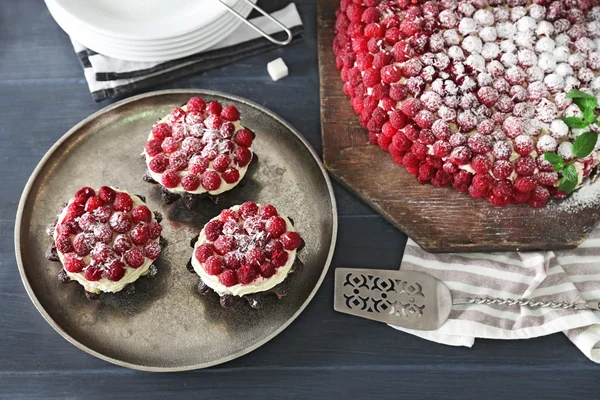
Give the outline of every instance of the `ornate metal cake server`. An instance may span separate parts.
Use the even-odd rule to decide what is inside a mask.
[[[338,268],[335,272],[335,284],[334,307],[336,311],[416,330],[433,330],[439,328],[447,320],[453,305],[476,304],[516,305],[533,308],[557,308],[569,310],[600,310],[600,301],[559,302],[530,299],[509,299],[486,297],[452,298],[451,292],[443,282],[428,274],[422,272],[383,270]]]

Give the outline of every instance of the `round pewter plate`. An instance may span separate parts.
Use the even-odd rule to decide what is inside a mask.
[[[337,213],[331,183],[319,158],[307,141],[290,125],[268,110],[248,100],[218,92],[186,89],[155,92],[134,97],[110,106],[92,115],[67,132],[45,155],[27,183],[18,208],[15,233],[16,254],[21,276],[28,294],[38,310],[53,328],[71,343],[94,356],[125,367],[153,371],[174,371],[204,368],[237,358],[261,346],[286,328],[308,304],[324,279],[334,251],[337,231]],[[163,235],[169,243],[157,261],[158,273],[155,278],[139,278],[134,295],[105,294],[95,301],[86,300],[83,287],[76,283],[62,284],[56,279],[61,264],[47,261],[44,255],[50,240],[45,233],[45,227],[55,220],[58,207],[83,186],[97,187],[110,184],[146,196],[150,208],[163,214]],[[240,110],[242,124],[257,133],[253,148],[259,162],[252,163],[241,185],[226,194],[225,199],[217,205],[205,198],[196,211],[188,211],[180,201],[168,207],[161,203],[159,187],[142,181],[146,166],[140,155],[153,123],[194,96],[234,105]],[[244,300],[232,309],[221,309],[217,295],[201,296],[196,291],[198,276],[187,271],[186,264],[192,253],[189,240],[199,232],[203,225],[223,209],[248,200],[276,205],[279,212],[292,218],[307,246],[298,254],[305,266],[303,270],[289,276],[291,288],[287,296],[278,301],[274,296],[268,296],[262,309],[252,310]]]

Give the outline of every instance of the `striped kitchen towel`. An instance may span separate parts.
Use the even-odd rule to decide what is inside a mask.
[[[203,72],[237,62],[246,58],[278,48],[279,46],[269,41],[246,24],[242,24],[234,32],[209,50],[183,58],[158,62],[138,62],[121,60],[108,57],[91,50],[72,39],[72,44],[83,68],[86,81],[93,99],[99,101],[111,98],[121,98],[137,93],[164,82],[192,74]],[[270,14],[291,30],[293,37],[292,44],[302,39],[304,34],[303,24],[295,4],[291,4]],[[260,16],[249,20],[254,24],[269,34],[275,35],[282,31],[278,26],[264,16]]]
[[[400,269],[425,272],[443,281],[451,291],[454,298],[479,297],[522,298],[573,302],[584,300],[600,300],[600,227],[592,232],[587,240],[577,248],[572,250],[541,252],[434,254],[425,252],[414,241],[408,241]],[[574,311],[544,308],[533,309],[516,305],[454,305],[447,323],[435,331],[416,331],[393,326],[395,328],[435,342],[456,346],[472,346],[477,338],[502,339],[524,339],[562,332],[591,360],[600,363],[600,311]]]

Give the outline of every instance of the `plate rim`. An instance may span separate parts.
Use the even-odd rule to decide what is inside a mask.
[[[15,222],[14,240],[16,260],[21,280],[30,299],[37,310],[51,327],[61,336],[77,348],[95,357],[116,365],[136,370],[155,372],[173,372],[194,370],[206,368],[227,362],[247,354],[266,344],[289,326],[304,310],[312,300],[322,284],[330,268],[336,246],[338,231],[338,222],[337,205],[330,177],[322,161],[313,147],[304,136],[286,120],[282,118],[272,111],[257,103],[240,96],[218,91],[198,88],[194,89],[173,89],[154,91],[130,97],[112,104],[97,111],[80,121],[59,138],[46,152],[38,163],[27,181],[19,200]],[[99,117],[127,104],[151,97],[184,93],[218,96],[248,104],[273,118],[282,124],[301,141],[316,162],[324,178],[328,190],[332,208],[332,231],[330,248],[322,271],[314,287],[306,299],[290,318],[265,338],[250,346],[238,352],[222,358],[205,363],[176,367],[159,367],[142,365],[128,362],[107,356],[86,346],[65,332],[59,324],[55,322],[38,300],[26,276],[21,250],[21,240],[24,208],[31,191],[32,187],[49,159],[60,146],[84,126]]]

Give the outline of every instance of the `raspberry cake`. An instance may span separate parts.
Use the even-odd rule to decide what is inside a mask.
[[[335,49],[337,66],[344,82],[343,87],[362,126],[368,129],[370,143],[377,144],[419,181],[439,187],[451,186],[476,198],[485,198],[494,205],[526,203],[534,207],[543,207],[550,197],[564,198],[566,193],[557,189],[565,175],[556,171],[547,154],[556,154],[576,168],[577,187],[595,170],[599,162],[597,142],[583,158],[577,158],[573,150],[574,140],[588,129],[598,132],[595,122],[587,129],[572,129],[564,122],[567,117],[584,117],[580,109],[567,94],[575,88],[596,97],[600,94],[600,0],[446,0],[434,1],[412,0],[343,0],[337,12]]]
[[[220,215],[210,220],[203,229],[195,242],[193,255],[188,266],[189,270],[198,274],[201,280],[197,288],[201,294],[216,292],[220,297],[222,307],[231,307],[239,298],[245,298],[252,308],[260,308],[265,294],[274,293],[279,299],[288,293],[287,277],[290,273],[298,270],[302,265],[296,257],[296,253],[303,248],[303,241],[299,234],[295,232],[292,221],[286,217],[279,215],[275,207],[271,205],[258,205],[253,202],[246,202],[240,206],[236,206],[223,210]]]
[[[152,265],[161,253],[160,235],[162,230],[160,223],[160,214],[151,212],[143,198],[112,187],[103,186],[97,191],[88,187],[81,188],[61,211],[56,222],[49,227],[47,233],[54,238],[46,256],[49,260],[62,262],[63,267],[58,278],[64,282],[76,281],[84,287],[88,298],[95,298],[102,292],[119,292],[127,287],[128,292],[134,292],[133,284],[140,276],[156,274],[156,268]]]
[[[155,124],[149,136],[143,153],[148,167],[148,174],[145,179],[153,183],[159,183],[163,191],[163,199],[168,205],[183,196],[187,207],[192,208],[203,195],[216,196],[232,189],[242,180],[253,157],[252,146],[254,134],[240,124],[240,114],[235,106],[223,106],[217,101],[207,103],[201,98],[195,97],[190,99],[186,105],[175,109],[168,115]]]

